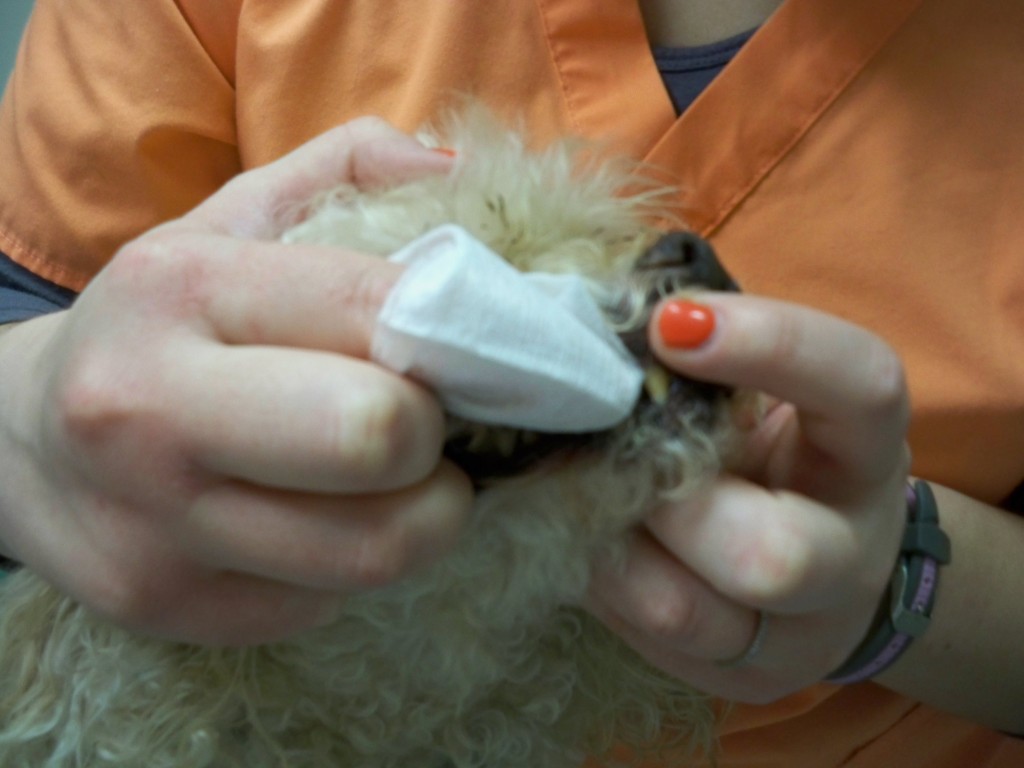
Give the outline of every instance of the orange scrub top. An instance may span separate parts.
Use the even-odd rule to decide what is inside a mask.
[[[817,306],[874,330],[896,347],[906,362],[914,407],[911,435],[915,473],[996,504],[1024,479],[1024,26],[1024,2],[1012,0],[787,0],[685,114],[677,120],[653,62],[635,0],[217,0],[38,0],[0,115],[0,250],[49,280],[80,290],[126,240],[195,206],[237,172],[268,162],[329,127],[358,115],[377,114],[410,131],[434,115],[453,93],[472,94],[525,121],[539,138],[572,132],[597,139],[660,168],[684,190],[678,202],[695,228],[710,239],[746,290]],[[966,768],[1024,765],[1024,740],[1014,740],[912,702],[871,683],[842,688],[822,685],[769,706],[736,708],[723,724],[720,766]]]

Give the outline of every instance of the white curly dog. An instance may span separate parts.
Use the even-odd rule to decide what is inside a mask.
[[[595,559],[620,557],[631,529],[658,501],[691,493],[718,471],[740,431],[732,392],[671,377],[647,355],[644,328],[656,297],[699,283],[728,288],[721,271],[693,237],[663,235],[662,191],[638,180],[636,168],[606,160],[568,140],[537,151],[477,108],[448,119],[432,140],[458,152],[454,172],[368,193],[343,187],[315,202],[283,237],[389,254],[433,227],[454,221],[522,271],[575,272],[586,276],[610,324],[648,371],[648,389],[632,416],[609,431],[580,438],[482,426],[451,418],[449,454],[469,471],[480,488],[471,524],[453,554],[405,582],[350,599],[336,623],[284,642],[252,648],[205,648],[138,637],[96,617],[25,569],[0,581],[0,766],[15,768],[114,767],[560,768],[579,764],[589,755],[604,763],[684,755],[711,744],[713,710],[706,697],[653,669],[578,606]]]

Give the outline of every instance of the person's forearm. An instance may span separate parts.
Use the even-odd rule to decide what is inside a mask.
[[[0,528],[0,560],[8,559],[11,554],[3,540],[3,530]],[[11,328],[13,328],[14,324],[9,324],[5,325],[0,325],[0,345],[3,345],[3,338]]]
[[[14,498],[19,474],[16,465],[19,454],[15,447],[20,443],[16,423],[18,414],[24,412],[24,404],[18,402],[17,390],[19,381],[29,365],[23,344],[24,322],[0,323],[0,370],[5,371],[5,375],[0,377],[0,457],[0,483],[4,490],[0,490],[0,558],[13,560],[16,556],[8,541],[9,516],[17,513],[12,509],[17,503]]]
[[[5,517],[3,500],[0,496],[0,561],[9,560],[12,556],[11,551],[5,540],[3,521]],[[0,324],[0,360],[11,357],[5,350],[10,341],[6,338],[11,330],[17,327],[18,323]],[[3,416],[6,410],[3,406],[9,402],[3,390],[3,377],[0,377],[0,416]],[[0,475],[5,481],[11,469],[0,461]],[[10,363],[3,366],[4,370],[10,370]]]
[[[0,500],[0,565],[5,561],[9,561],[11,557],[10,549],[4,541],[3,522],[3,509],[2,500]],[[5,325],[0,325],[0,359],[4,358],[3,351],[4,338],[11,329],[14,328],[15,324],[10,323]],[[0,461],[0,470],[6,477],[8,470]],[[4,383],[0,380],[0,389]],[[0,411],[1,416],[3,411]]]
[[[948,489],[933,485],[940,513],[941,524],[952,540],[953,562],[941,569],[939,591],[933,614],[933,620],[926,633],[913,643],[900,661],[876,679],[881,684],[933,706],[1012,733],[1024,734],[1024,569],[1021,565],[1024,551],[1024,518],[987,506]]]

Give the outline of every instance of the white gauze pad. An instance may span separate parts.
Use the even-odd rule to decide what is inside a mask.
[[[606,429],[628,417],[639,396],[644,374],[608,325],[580,276],[519,272],[460,227],[444,224],[392,254],[389,260],[407,267],[380,309],[370,357],[385,367],[419,381],[434,391],[448,412],[474,421],[551,432],[585,432]]]

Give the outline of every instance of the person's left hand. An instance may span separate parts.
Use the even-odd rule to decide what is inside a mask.
[[[660,306],[649,329],[653,350],[668,367],[685,375],[765,392],[774,403],[747,443],[738,466],[697,497],[656,510],[633,539],[625,568],[598,567],[585,606],[656,666],[705,691],[737,701],[764,704],[819,681],[842,664],[867,632],[890,577],[906,518],[905,485],[910,460],[905,435],[910,412],[902,365],[893,350],[875,335],[830,315],[794,305],[743,295],[704,294],[700,299],[715,318],[713,333],[695,347],[668,346],[679,315]],[[755,654],[748,654],[763,612],[766,622]],[[753,655],[737,665],[722,662]]]

